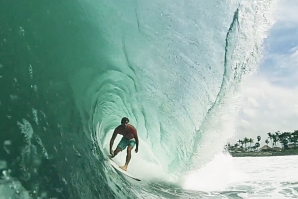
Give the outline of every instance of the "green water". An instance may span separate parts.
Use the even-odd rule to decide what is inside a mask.
[[[103,149],[107,146],[111,132],[123,116],[128,116],[138,130],[141,143],[140,152],[133,157],[146,165],[153,164],[162,173],[177,179],[187,171],[197,168],[210,161],[214,154],[222,150],[223,144],[233,134],[229,130],[232,125],[224,119],[227,115],[231,117],[235,114],[237,107],[238,84],[247,72],[255,70],[255,64],[260,54],[258,47],[265,35],[261,30],[268,29],[268,21],[263,17],[263,13],[270,13],[270,6],[273,1],[263,1],[257,9],[250,1],[236,3],[218,1],[210,2],[201,1],[163,2],[130,1],[124,2],[98,1],[41,1],[1,0],[0,7],[0,139],[4,150],[0,150],[0,158],[7,164],[0,170],[8,172],[9,179],[0,182],[1,186],[14,182],[20,182],[24,189],[16,188],[10,193],[16,197],[18,192],[30,194],[32,198],[44,197],[61,198],[171,198],[188,197],[203,198],[207,195],[216,198],[217,194],[184,191],[177,182],[168,183],[164,178],[158,180],[145,176],[147,168],[139,169],[140,176],[145,180],[143,184],[135,184],[112,174],[111,168],[102,158]],[[218,143],[211,148],[208,143],[217,136]],[[237,195],[238,192],[219,193],[225,195]]]

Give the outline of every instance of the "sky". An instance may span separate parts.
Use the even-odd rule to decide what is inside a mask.
[[[261,146],[265,144],[264,142],[268,137],[268,132],[274,133],[278,131],[283,132],[292,132],[298,129],[298,0],[284,0],[279,3],[276,13],[276,22],[269,31],[269,35],[264,42],[265,51],[263,59],[256,74],[251,75],[244,80],[242,87],[242,106],[237,119],[237,128],[234,140],[243,139],[244,137],[253,138],[256,142],[258,134],[262,137]]]

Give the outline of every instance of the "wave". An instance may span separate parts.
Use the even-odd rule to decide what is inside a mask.
[[[183,190],[178,180],[187,173],[200,168],[211,160],[215,154],[221,152],[224,142],[234,134],[234,124],[233,119],[239,107],[239,85],[246,74],[255,71],[262,52],[261,44],[272,24],[272,15],[276,1],[265,1],[256,3],[249,1],[215,1],[211,2],[199,1],[149,1],[112,2],[108,1],[65,1],[58,4],[41,2],[36,3],[20,2],[14,5],[4,2],[0,12],[5,14],[0,20],[3,25],[1,31],[0,50],[1,92],[1,130],[4,144],[3,158],[5,163],[1,170],[9,171],[5,179],[12,181],[20,181],[31,197],[86,198],[142,198],[146,197],[165,198],[187,196],[204,195]],[[129,166],[130,172],[143,180],[141,184],[136,184],[116,175],[105,159],[105,155],[112,132],[123,116],[127,116],[138,131],[140,142],[139,153],[133,155]],[[116,161],[123,162],[126,154],[122,152]]]

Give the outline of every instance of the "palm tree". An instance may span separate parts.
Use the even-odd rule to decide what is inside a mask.
[[[295,130],[291,135],[291,142],[294,144],[295,148],[298,141],[298,130]]]
[[[294,145],[295,148],[296,146],[297,141],[298,143],[298,137],[295,137],[295,136],[291,134],[290,139],[289,137],[289,141]]]
[[[239,140],[242,142],[240,142],[241,144],[242,150],[243,148],[244,141],[242,140]]]
[[[276,144],[279,140],[280,131],[276,131],[278,132],[275,132],[276,137],[275,138],[275,147],[276,145]]]
[[[260,145],[259,142],[255,143],[255,147],[257,150],[260,146]]]
[[[269,132],[268,135],[268,137],[272,143],[272,147],[273,146],[273,142],[272,141],[273,137],[272,136],[274,135]]]
[[[262,136],[257,136],[258,143],[259,141],[260,143],[261,137]]]
[[[266,138],[265,142],[268,146],[269,143],[269,140],[267,139]]]
[[[278,131],[274,133],[278,136],[279,134],[280,136],[280,131]]]
[[[285,132],[279,135],[279,140],[281,144],[282,144],[284,149],[286,149],[289,141],[290,141],[291,135],[291,133],[289,132]]]
[[[249,140],[246,136],[243,141],[245,146],[245,151],[246,149],[246,144],[247,144]]]
[[[234,144],[235,149],[237,149],[239,145],[237,142],[236,144]]]
[[[240,146],[242,144],[242,140],[239,139],[238,142]]]
[[[251,144],[255,141],[251,138],[247,141],[250,143],[250,147],[251,149]]]
[[[272,142],[273,140],[272,146],[272,148],[274,144],[276,147],[276,143],[280,140],[280,134],[276,133],[277,134],[272,134],[272,140],[273,138]]]

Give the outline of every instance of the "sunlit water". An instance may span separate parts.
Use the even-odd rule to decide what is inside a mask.
[[[250,1],[244,0],[189,1],[155,0],[112,1],[108,0],[65,0],[55,1],[0,1],[0,132],[0,167],[2,174],[0,184],[0,198],[31,198],[85,199],[164,198],[217,198],[261,195],[263,189],[277,196],[286,196],[284,187],[291,187],[290,180],[271,181],[272,177],[260,184],[255,182],[266,174],[261,164],[255,162],[256,158],[247,163],[241,158],[238,162],[229,157],[218,155],[235,131],[235,121],[240,105],[240,85],[244,76],[257,70],[262,53],[262,43],[274,21],[272,16],[275,10],[277,0]],[[143,181],[139,183],[119,176],[105,159],[111,134],[123,116],[127,116],[138,131],[140,143],[139,152],[133,155],[129,168],[131,173]],[[257,169],[257,179],[250,175],[251,170],[241,170],[250,164],[249,169]],[[278,164],[269,168],[282,174]],[[124,152],[117,161],[123,164]]]
[[[257,157],[235,158],[233,160],[235,167],[246,175],[237,183],[230,185],[229,189],[241,190],[245,190],[246,193],[240,195],[244,198],[298,198],[298,156],[281,156],[277,157]]]
[[[194,190],[213,192],[221,192],[219,198],[223,197],[224,192],[230,192],[234,191],[238,194],[228,196],[227,198],[253,198],[258,199],[272,198],[276,199],[285,198],[298,198],[298,156],[288,156],[266,157],[247,157],[235,158],[225,155],[218,155],[211,162],[201,169],[187,177],[184,183],[184,188]]]

